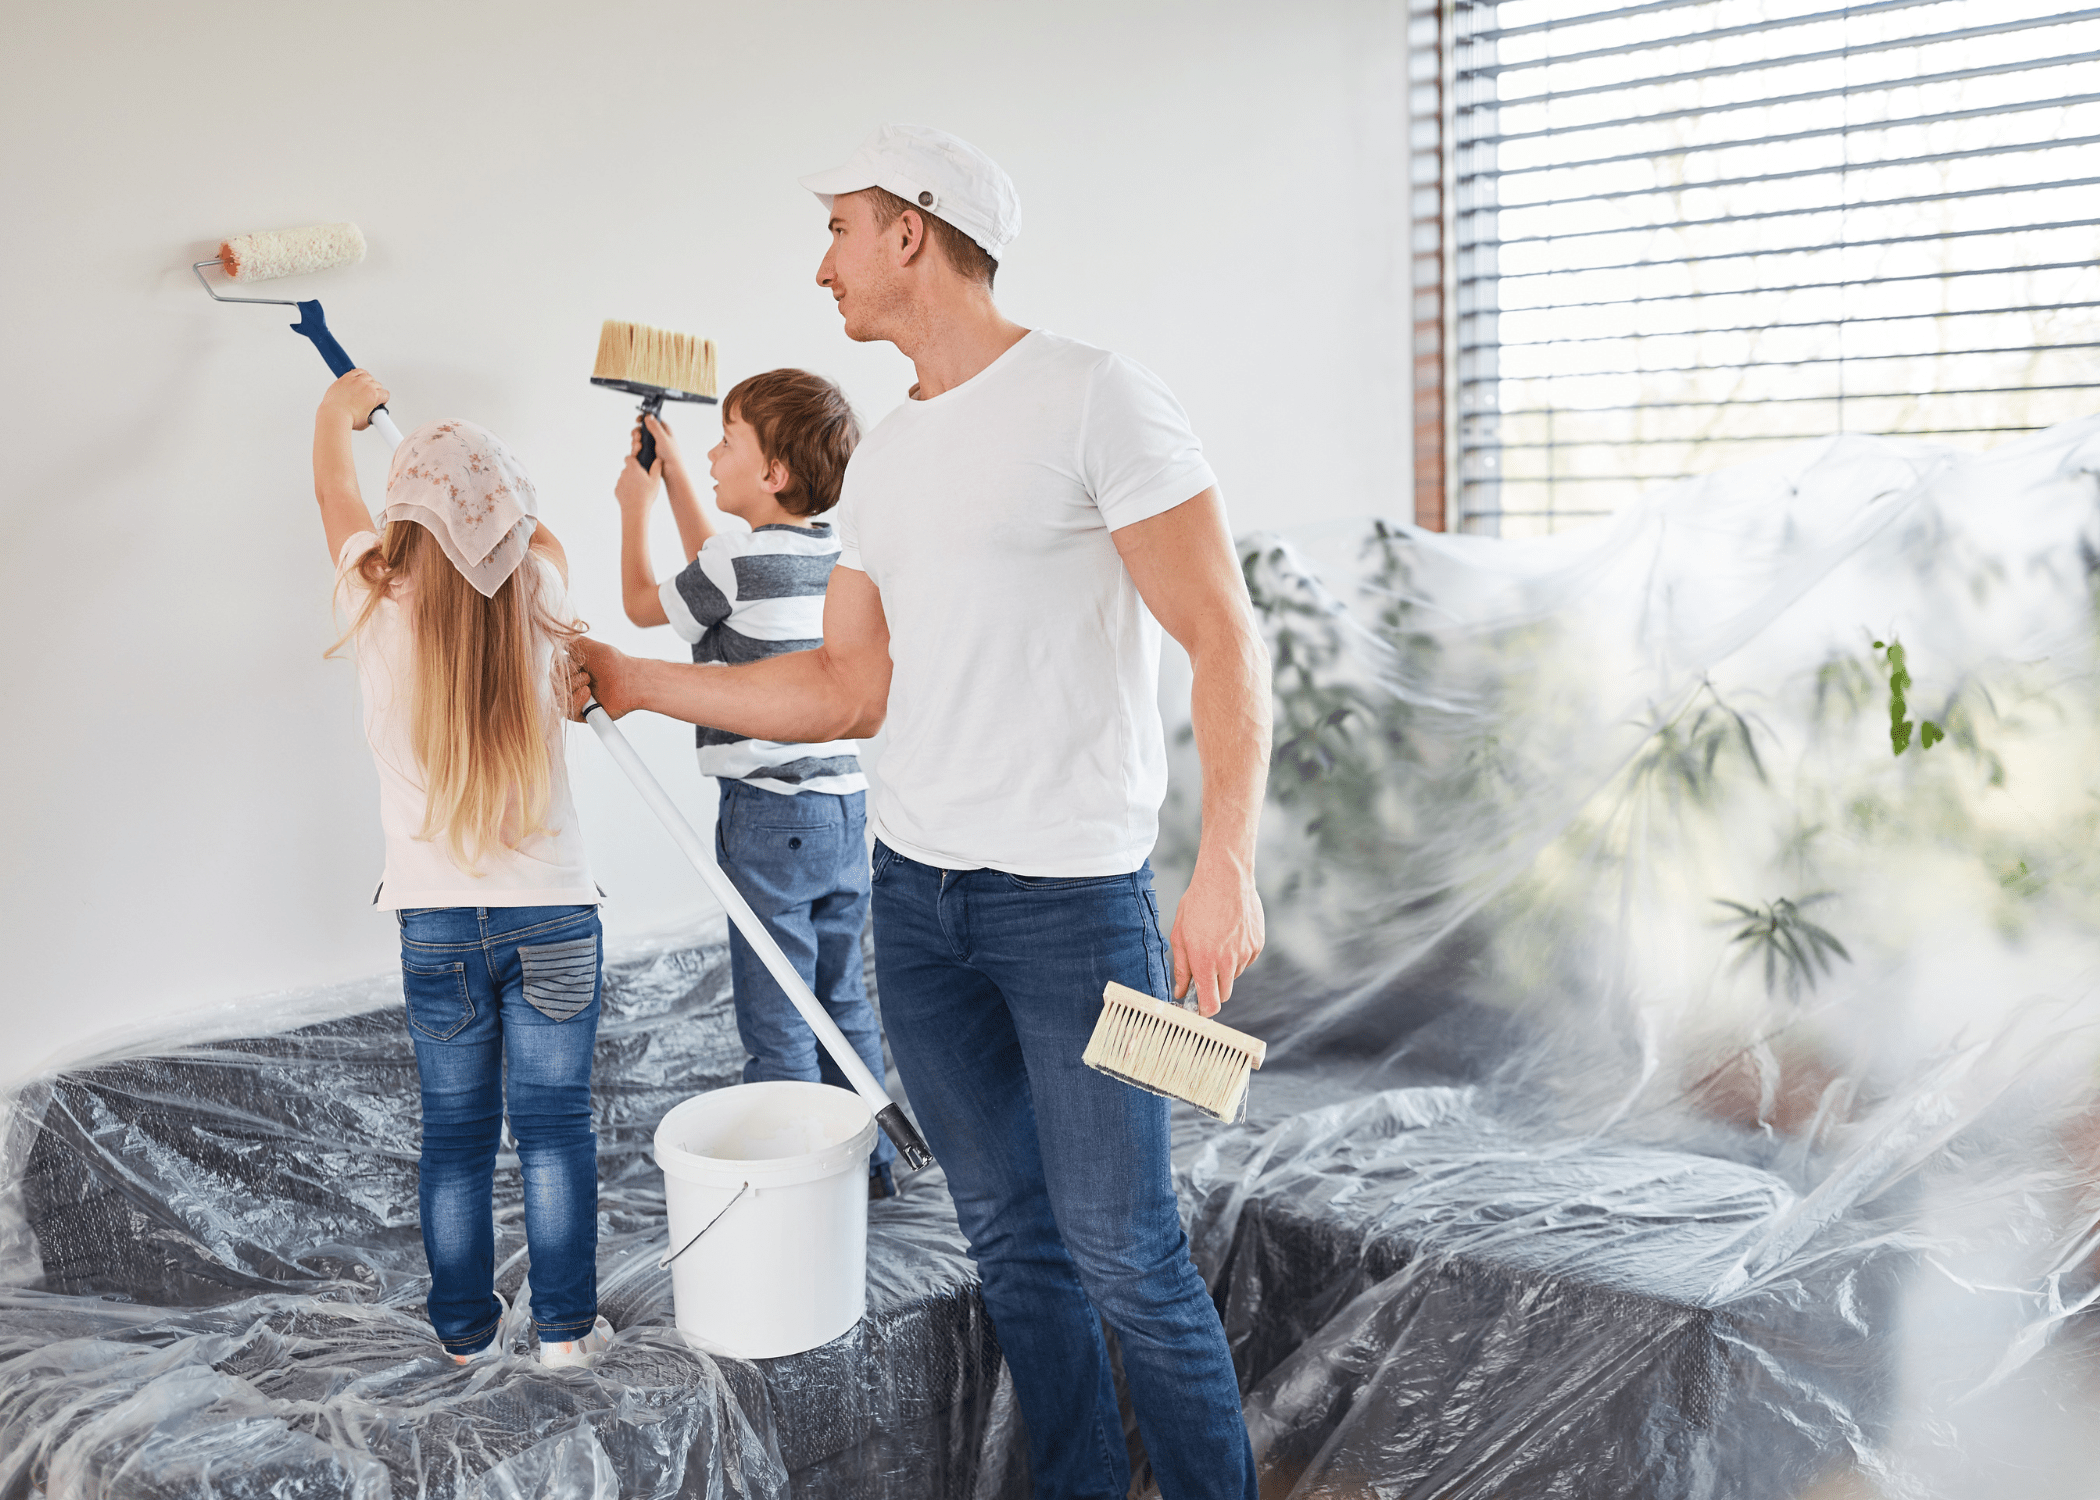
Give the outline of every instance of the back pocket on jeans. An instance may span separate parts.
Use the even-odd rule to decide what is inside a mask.
[[[404,996],[409,1020],[416,1032],[435,1041],[449,1041],[475,1017],[462,962],[420,966],[403,960]]]
[[[518,951],[523,970],[524,999],[543,1015],[555,1022],[563,1022],[582,1012],[596,997],[598,978],[598,937],[592,936],[552,944],[519,947]]]

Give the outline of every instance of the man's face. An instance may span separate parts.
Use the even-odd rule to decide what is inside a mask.
[[[909,298],[894,259],[899,224],[878,229],[866,193],[854,193],[834,197],[829,220],[830,247],[820,265],[816,280],[834,295],[848,337],[859,342],[889,339]]]

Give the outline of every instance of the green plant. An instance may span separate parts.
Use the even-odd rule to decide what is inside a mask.
[[[1872,649],[1884,653],[1890,676],[1890,735],[1894,755],[1901,756],[1910,745],[1913,723],[1906,717],[1908,709],[1906,694],[1913,684],[1907,666],[1904,648],[1899,642],[1875,640]],[[1941,726],[1929,719],[1918,726],[1918,744],[1922,752],[1947,736]]]
[[[1700,689],[1708,701],[1690,708],[1657,731],[1635,760],[1631,775],[1636,784],[1654,782],[1700,806],[1710,805],[1719,788],[1718,764],[1725,752],[1740,753],[1760,785],[1768,781],[1751,720],[1720,697],[1709,680]]]
[[[1727,921],[1740,923],[1730,942],[1744,947],[1737,966],[1761,956],[1766,993],[1774,993],[1783,978],[1789,999],[1798,999],[1803,987],[1813,989],[1819,975],[1831,973],[1831,954],[1850,962],[1851,956],[1837,936],[1800,914],[1802,908],[1831,898],[1832,892],[1820,892],[1797,899],[1781,898],[1761,907],[1717,897],[1717,903],[1736,914]]]

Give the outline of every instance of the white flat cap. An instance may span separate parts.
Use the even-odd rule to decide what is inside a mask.
[[[966,234],[997,262],[1021,229],[1021,212],[1017,193],[1009,176],[985,154],[956,136],[929,127],[887,123],[871,134],[842,166],[798,179],[829,208],[834,197],[878,186],[939,217]]]

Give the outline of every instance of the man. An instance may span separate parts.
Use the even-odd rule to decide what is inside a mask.
[[[1099,1320],[1116,1329],[1139,1427],[1164,1497],[1255,1497],[1256,1487],[1234,1372],[1216,1312],[1188,1254],[1171,1183],[1167,1102],[1087,1069],[1080,1060],[1109,980],[1216,1012],[1264,942],[1253,855],[1270,736],[1269,673],[1215,482],[1181,409],[1157,378],[1121,357],[1006,320],[991,297],[998,258],[1019,229],[1019,204],[1007,175],[970,145],[936,130],[884,126],[841,168],[802,181],[827,207],[832,244],[818,271],[854,340],[893,342],[917,367],[910,399],[866,437],[850,463],[837,516],[842,552],[828,584],[822,647],[731,669],[632,659],[590,642],[586,664],[598,700],[615,716],[638,707],[771,740],[819,742],[889,730],[872,804],[874,937],[885,1028],[914,1112],[947,1175],[1027,1422],[1037,1494],[1121,1500],[1129,1471]],[[1168,940],[1161,940],[1148,860],[1167,775],[1156,676],[1162,626],[1189,650],[1196,740],[1204,772],[1201,852]]]

